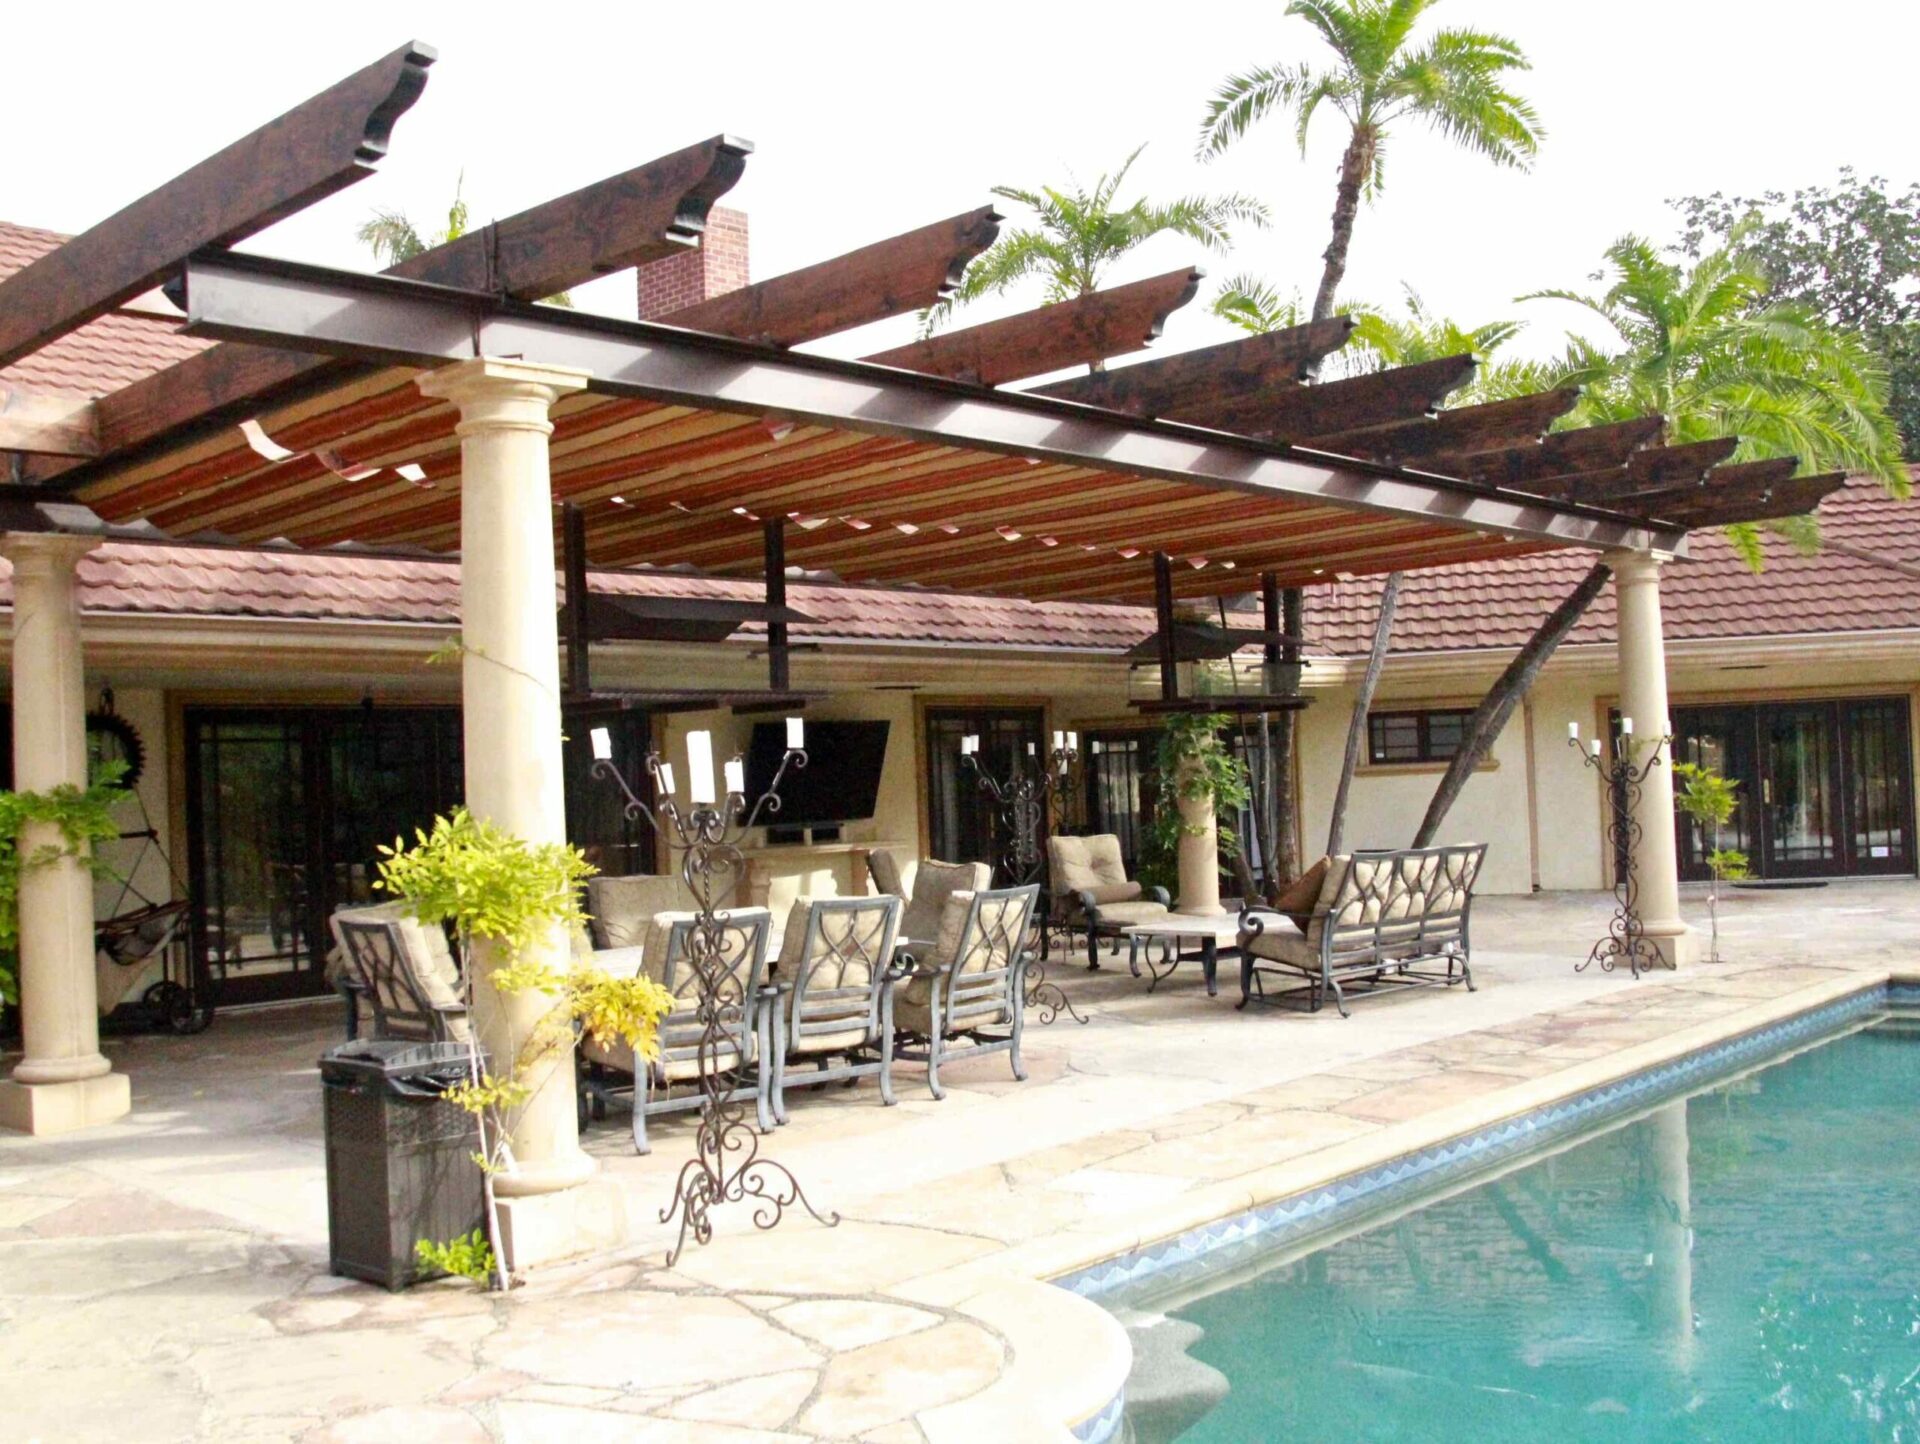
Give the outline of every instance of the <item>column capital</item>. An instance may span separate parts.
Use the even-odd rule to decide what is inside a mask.
[[[84,555],[98,548],[106,538],[101,536],[52,531],[0,533],[0,556],[5,556],[17,569],[22,567],[46,569],[56,566],[71,567]]]
[[[1673,558],[1673,554],[1667,552],[1621,549],[1605,552],[1601,558],[1615,574],[1616,578],[1630,582],[1658,578],[1662,566]]]
[[[460,408],[462,419],[455,431],[463,436],[473,429],[526,429],[550,432],[549,408],[562,396],[585,388],[588,372],[493,357],[479,357],[421,374],[415,381],[420,392],[429,398],[447,400]]]

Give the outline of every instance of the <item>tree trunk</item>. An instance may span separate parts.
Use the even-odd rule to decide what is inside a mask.
[[[1342,850],[1345,816],[1352,779],[1357,769],[1361,748],[1367,733],[1368,715],[1388,650],[1402,574],[1396,571],[1387,577],[1381,597],[1380,608],[1367,667],[1355,700],[1347,738],[1343,764],[1333,805],[1327,849],[1328,856],[1338,855]]]
[[[1286,711],[1278,715],[1272,752],[1273,802],[1269,843],[1274,897],[1297,878],[1301,870],[1298,841],[1298,799],[1295,787],[1295,757],[1298,711]],[[1298,587],[1286,589],[1282,595],[1283,615],[1280,630],[1290,637],[1303,635],[1303,593]],[[1290,665],[1299,661],[1299,647],[1285,647],[1282,660]],[[1289,696],[1299,692],[1297,681],[1289,687]]]
[[[1356,125],[1343,157],[1333,213],[1331,239],[1323,254],[1323,272],[1313,305],[1312,320],[1319,321],[1332,316],[1339,286],[1343,279],[1360,197],[1372,159],[1373,146],[1370,128]]]
[[[1462,746],[1443,775],[1413,841],[1413,847],[1428,847],[1474,769],[1484,760],[1520,701],[1526,696],[1544,664],[1602,591],[1611,573],[1606,563],[1596,563],[1567,598],[1545,619],[1512,660],[1469,718]]]

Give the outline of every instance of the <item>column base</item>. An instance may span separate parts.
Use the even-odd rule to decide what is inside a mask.
[[[130,1080],[126,1074],[110,1072],[89,1078],[53,1083],[22,1083],[9,1079],[0,1081],[0,1126],[38,1136],[61,1134],[113,1122],[128,1115],[131,1111]]]
[[[595,1177],[579,1185],[557,1192],[497,1198],[503,1248],[509,1269],[521,1270],[593,1253],[607,1252],[626,1246],[634,1237],[634,1222],[624,1190],[611,1178]]]
[[[1190,917],[1205,917],[1212,918],[1232,916],[1227,910],[1216,903],[1210,907],[1204,906],[1187,907],[1177,904],[1170,910],[1175,916]]]
[[[1663,965],[1675,970],[1697,964],[1704,955],[1700,932],[1688,925],[1681,923],[1666,925],[1646,924],[1644,938],[1658,951]]]

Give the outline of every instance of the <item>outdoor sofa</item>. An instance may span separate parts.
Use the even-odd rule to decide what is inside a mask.
[[[1462,983],[1475,991],[1470,969],[1470,913],[1474,886],[1487,845],[1469,844],[1398,851],[1359,852],[1330,858],[1311,912],[1289,915],[1265,906],[1249,906],[1240,913],[1241,1009],[1258,993],[1264,997],[1263,974],[1292,974],[1304,979],[1309,1011],[1318,1011],[1330,993],[1343,1018],[1349,1015],[1348,988],[1383,991],[1391,988]]]

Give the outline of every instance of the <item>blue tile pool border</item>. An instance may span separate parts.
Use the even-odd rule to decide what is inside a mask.
[[[1257,1237],[1276,1245],[1337,1226],[1352,1215],[1391,1203],[1397,1195],[1421,1193],[1646,1105],[1650,1098],[1693,1090],[1774,1054],[1844,1028],[1887,1006],[1920,1006],[1920,984],[1903,981],[1867,987],[1847,997],[1402,1156],[1057,1277],[1052,1283],[1091,1300]],[[1073,1428],[1073,1436],[1087,1444],[1103,1444],[1117,1435],[1124,1404],[1124,1389],[1103,1409]]]

